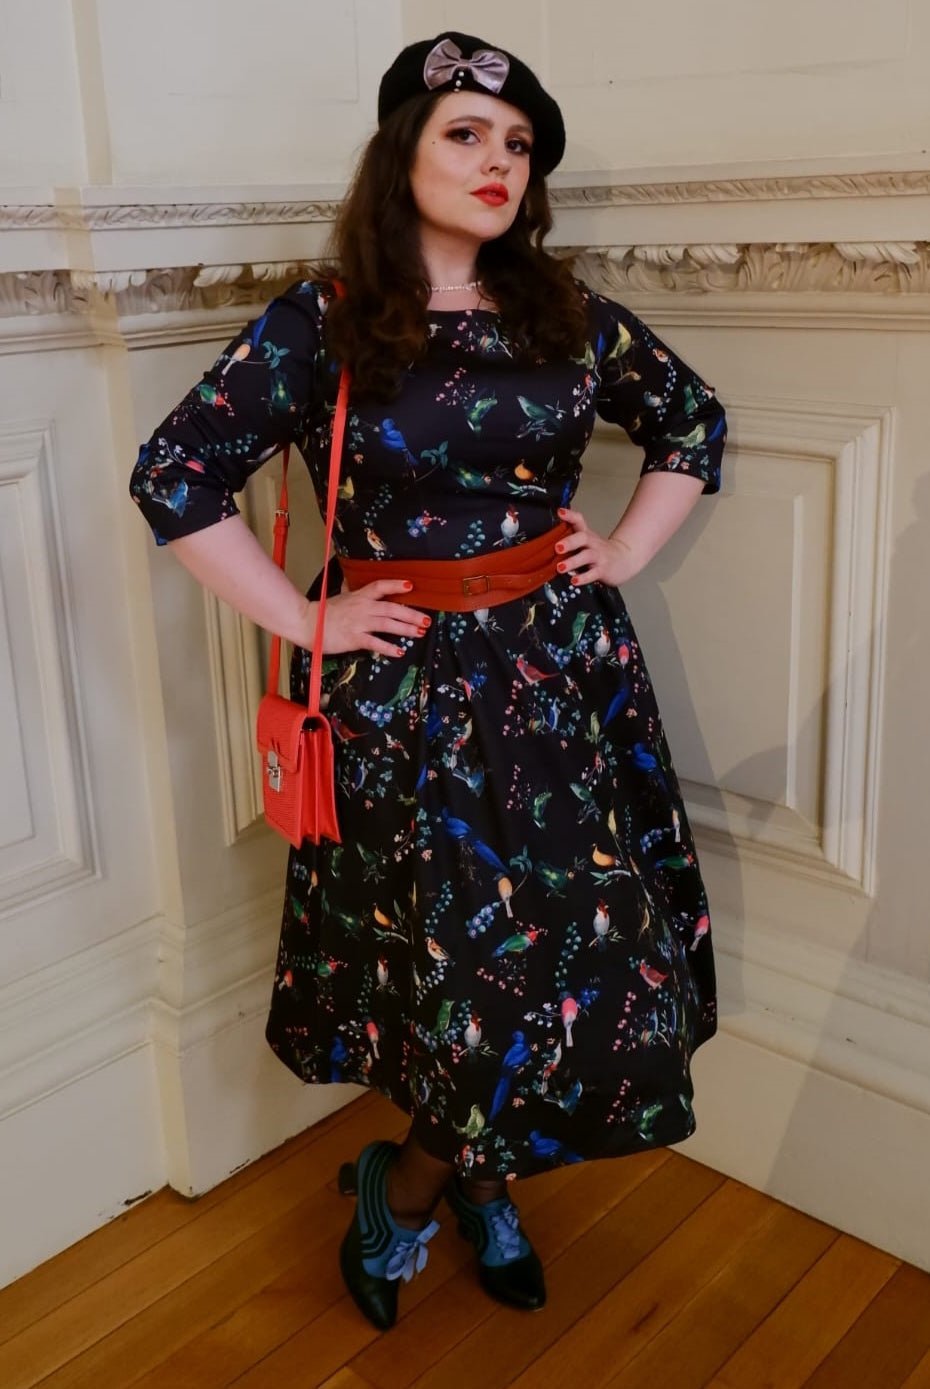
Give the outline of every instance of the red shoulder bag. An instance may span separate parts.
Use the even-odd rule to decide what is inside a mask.
[[[267,690],[259,705],[256,734],[258,748],[261,755],[264,811],[266,822],[299,850],[306,838],[318,844],[324,837],[341,844],[335,804],[335,774],[332,730],[320,707],[324,622],[327,597],[326,567],[329,562],[347,410],[350,374],[342,369],[332,430],[327,503],[324,575],[311,658],[308,704],[304,705],[278,694],[281,638],[275,634],[271,646]],[[289,523],[287,481],[289,447],[284,452],[282,488],[274,526],[274,561],[284,568]]]

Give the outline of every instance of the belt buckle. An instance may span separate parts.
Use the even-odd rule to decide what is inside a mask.
[[[478,575],[476,576],[469,576],[462,579],[462,591],[465,596],[473,596],[477,594],[485,594],[491,591],[491,578],[487,575]],[[474,588],[470,586],[474,584],[482,584],[485,586],[478,588]]]

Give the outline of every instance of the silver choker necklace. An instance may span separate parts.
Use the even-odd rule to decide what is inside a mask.
[[[467,291],[472,291],[478,289],[480,281],[475,280],[462,284],[438,285],[430,285],[431,292],[436,293]]]

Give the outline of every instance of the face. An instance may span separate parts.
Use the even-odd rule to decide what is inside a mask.
[[[522,111],[493,96],[474,92],[455,92],[441,98],[431,112],[418,141],[410,177],[414,200],[424,229],[486,241],[504,234],[518,213],[529,179],[533,134],[530,120]]]

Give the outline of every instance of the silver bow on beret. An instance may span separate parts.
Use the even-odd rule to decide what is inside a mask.
[[[423,73],[425,84],[430,90],[439,87],[453,80],[456,72],[464,69],[470,72],[474,81],[496,95],[500,92],[509,74],[510,64],[505,54],[493,49],[479,49],[468,59],[464,58],[460,49],[452,40],[444,39],[435,45],[426,57]]]

